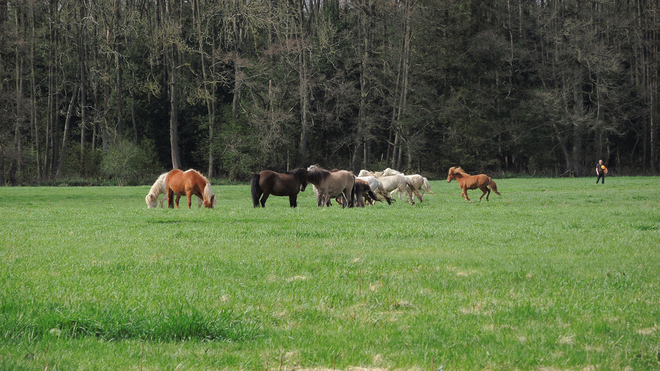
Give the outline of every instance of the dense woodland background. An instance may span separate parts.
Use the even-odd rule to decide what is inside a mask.
[[[660,9],[659,0],[214,0],[19,0],[0,3],[0,184],[123,183],[153,182],[153,175],[172,168],[197,168],[213,178],[247,179],[251,173],[267,168],[280,171],[312,163],[355,170],[391,168],[443,178],[449,166],[462,165],[468,172],[486,172],[492,175],[521,174],[550,176],[591,175],[598,159],[603,158],[613,174],[654,174],[659,170],[658,127],[660,112],[658,93]]]

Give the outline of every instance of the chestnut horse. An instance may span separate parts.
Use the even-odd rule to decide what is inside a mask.
[[[355,182],[355,176],[346,170],[341,170],[333,172],[323,169],[316,165],[311,165],[307,170],[307,180],[314,185],[317,195],[317,203],[319,207],[327,206],[331,197],[337,197],[342,196],[342,207],[346,207],[352,204],[353,190]]]
[[[307,170],[303,168],[298,168],[292,171],[284,173],[279,173],[269,170],[265,170],[257,174],[254,174],[251,181],[251,191],[254,207],[265,207],[266,201],[271,194],[277,196],[289,196],[290,207],[297,207],[297,197],[298,193],[304,191],[307,185]]]
[[[179,207],[179,201],[181,196],[186,195],[188,200],[188,207],[190,210],[191,204],[191,200],[192,194],[203,199],[203,205],[207,208],[213,208],[216,204],[216,199],[211,189],[210,182],[202,175],[198,171],[191,169],[184,172],[178,169],[174,169],[169,172],[166,178],[166,184],[168,207],[173,209],[175,201],[177,210]],[[176,194],[176,201],[173,199]]]
[[[491,189],[492,189],[497,195],[501,195],[497,190],[497,185],[491,178],[484,174],[474,175],[468,175],[461,167],[451,167],[448,174],[447,183],[451,182],[451,180],[456,179],[462,190],[462,196],[466,201],[472,202],[467,195],[467,190],[470,190],[479,188],[483,193],[479,199],[480,202],[485,194],[488,202]]]
[[[156,208],[159,202],[162,209],[163,207],[163,203],[167,198],[166,193],[167,195],[165,180],[168,173],[162,173],[158,178],[152,186],[149,192],[145,198],[146,203],[148,208]],[[198,207],[202,206],[203,199],[198,197]],[[161,194],[166,196],[157,201]]]

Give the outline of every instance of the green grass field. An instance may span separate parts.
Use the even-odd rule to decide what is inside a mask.
[[[270,197],[266,209],[252,209],[248,186],[213,186],[219,202],[215,209],[147,210],[143,199],[150,187],[58,188],[0,188],[0,370],[116,370],[264,370],[377,368],[381,369],[452,370],[639,370],[660,368],[660,178],[641,177],[611,178],[596,187],[594,179],[497,179],[501,197],[492,194],[490,202],[477,202],[480,191],[471,191],[472,205],[462,199],[456,182],[432,181],[434,194],[413,206],[400,201],[363,209],[317,208],[310,188],[300,195],[298,209],[288,208],[288,198]]]

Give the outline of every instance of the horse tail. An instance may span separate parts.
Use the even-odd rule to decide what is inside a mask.
[[[431,191],[430,183],[426,177],[423,177],[424,184],[423,182],[423,184],[426,191],[430,194],[435,194],[435,193]]]
[[[498,192],[496,183],[489,177],[489,185],[492,191],[496,193],[496,194],[500,196],[502,195]]]
[[[260,206],[259,201],[259,199],[263,193],[263,192],[259,184],[260,180],[260,175],[261,174],[257,173],[252,176],[251,183],[251,193],[253,201],[253,205],[254,207],[258,207]]]
[[[379,180],[377,188],[377,193],[383,196],[388,204],[389,205],[391,205],[394,200],[388,196],[387,192],[385,190]]]
[[[406,178],[406,182],[408,187],[410,190],[411,194],[411,198],[414,196],[418,197],[421,203],[422,201],[422,197],[419,193],[416,187],[415,187],[410,179]]]
[[[383,201],[379,198],[377,196],[374,192],[369,189],[365,191],[369,197],[375,201],[377,201],[381,202]]]

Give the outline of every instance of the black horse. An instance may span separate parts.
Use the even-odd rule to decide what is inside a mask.
[[[266,201],[271,194],[277,196],[289,196],[290,207],[297,207],[297,196],[299,192],[304,191],[307,185],[307,170],[303,168],[298,168],[289,172],[283,173],[279,173],[269,170],[265,170],[257,174],[254,174],[251,181],[251,191],[254,207],[265,207]]]

